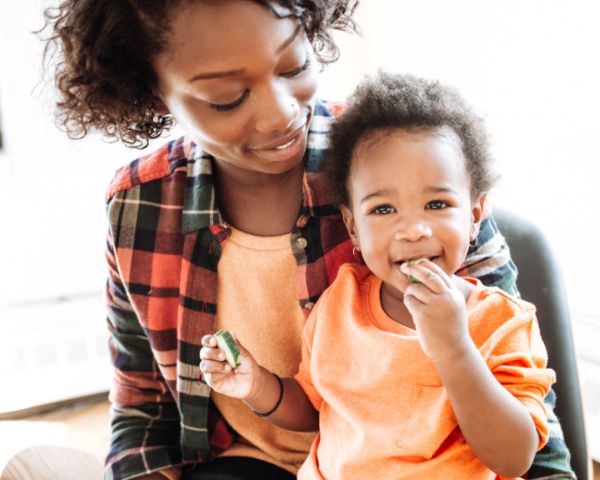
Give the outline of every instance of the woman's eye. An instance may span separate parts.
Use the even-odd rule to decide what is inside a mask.
[[[374,209],[373,208],[373,213],[377,215],[387,215],[392,213],[396,210],[391,206],[387,205],[381,205],[383,206],[379,206]]]
[[[226,104],[221,104],[209,103],[209,107],[217,111],[226,111],[231,110],[239,106],[248,96],[250,92],[249,90],[245,90],[243,94],[239,98],[233,102]]]
[[[445,208],[449,206],[447,202],[439,200],[435,200],[437,201],[433,201],[429,202],[426,206],[426,209],[433,209],[431,210],[441,209]]]
[[[304,64],[300,67],[291,71],[283,73],[280,75],[287,78],[291,78],[299,75],[305,71],[309,69],[312,64],[312,58],[308,57]]]

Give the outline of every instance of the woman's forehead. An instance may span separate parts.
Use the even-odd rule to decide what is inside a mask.
[[[239,66],[266,58],[273,58],[294,43],[304,33],[300,23],[295,17],[279,18],[273,11],[261,4],[250,0],[226,0],[218,2],[188,2],[172,16],[169,44],[165,51],[159,54],[159,63],[171,68],[175,67],[186,71],[185,75],[191,77],[207,73],[232,70]]]

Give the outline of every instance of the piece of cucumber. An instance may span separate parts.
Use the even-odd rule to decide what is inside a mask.
[[[408,274],[407,277],[409,284],[417,283],[421,283],[417,278],[412,275]],[[418,263],[426,260],[426,258],[420,258],[418,259],[409,260],[408,264],[409,263],[413,264],[414,263]]]
[[[236,368],[240,363],[239,358],[240,354],[240,350],[238,345],[235,341],[232,335],[229,331],[225,330],[218,330],[214,335],[217,342],[218,347],[224,352],[226,360],[232,368]]]

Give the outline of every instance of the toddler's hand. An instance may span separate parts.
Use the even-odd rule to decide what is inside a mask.
[[[450,359],[464,351],[470,341],[468,329],[465,296],[456,285],[453,279],[446,274],[439,266],[426,259],[417,262],[405,262],[401,268],[404,273],[419,281],[409,285],[404,291],[404,303],[411,314],[418,334],[421,345],[427,355],[434,361]]]
[[[260,367],[249,352],[235,339],[240,349],[239,364],[234,370],[225,359],[225,353],[217,346],[217,342],[214,335],[205,335],[201,341],[202,347],[200,351],[200,368],[204,381],[215,391],[228,396],[244,400],[253,394],[257,388],[257,383],[260,373]]]

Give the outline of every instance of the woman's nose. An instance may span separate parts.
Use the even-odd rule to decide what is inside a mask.
[[[274,82],[270,87],[265,89],[261,97],[257,99],[256,129],[262,133],[269,133],[283,131],[291,127],[298,116],[299,112],[299,104],[297,99],[285,87]]]
[[[393,238],[398,241],[417,241],[431,236],[432,232],[431,227],[427,223],[420,221],[403,221],[398,225]]]

